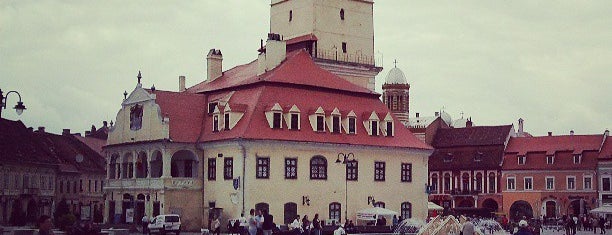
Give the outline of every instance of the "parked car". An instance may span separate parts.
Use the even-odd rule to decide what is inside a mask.
[[[148,226],[149,234],[165,234],[169,232],[174,233],[178,235],[180,234],[181,226],[180,216],[177,214],[167,214],[165,215],[159,215],[152,219]]]

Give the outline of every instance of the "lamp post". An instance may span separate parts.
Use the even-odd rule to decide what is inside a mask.
[[[1,115],[2,109],[6,109],[7,99],[9,94],[14,93],[18,95],[19,99],[19,100],[15,106],[14,107],[15,110],[18,115],[21,115],[26,108],[21,100],[21,98],[20,94],[16,91],[10,91],[5,95],[4,96],[2,91],[0,88],[0,117],[1,119]]]
[[[339,153],[337,159],[334,163],[340,164],[340,163],[344,165],[345,167],[345,220],[348,219],[348,164],[352,162],[356,162],[356,160],[353,153],[350,152],[346,154],[344,153]],[[343,160],[340,160],[341,156]],[[340,223],[343,221],[337,221]]]

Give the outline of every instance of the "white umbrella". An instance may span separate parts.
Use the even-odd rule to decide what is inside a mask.
[[[606,205],[599,207],[594,209],[589,212],[593,213],[612,214],[612,206]]]
[[[428,209],[429,211],[434,210],[444,210],[444,208],[432,202],[428,202]]]
[[[361,210],[357,212],[357,219],[360,220],[376,221],[379,216],[389,216],[396,215],[399,213],[388,209],[377,207],[369,207],[371,208],[366,208]]]

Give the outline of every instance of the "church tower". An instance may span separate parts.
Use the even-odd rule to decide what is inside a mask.
[[[271,0],[270,21],[270,32],[280,34],[287,43],[287,52],[298,49],[307,49],[317,64],[321,67],[353,83],[371,90],[375,90],[375,76],[382,70],[381,61],[377,61],[374,51],[373,0]]]
[[[409,91],[410,87],[404,74],[398,67],[393,67],[389,72],[382,87],[383,91],[383,102],[400,121],[406,126],[408,126],[409,110]]]

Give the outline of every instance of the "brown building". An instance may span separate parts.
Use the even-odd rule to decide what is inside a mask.
[[[499,181],[501,177],[501,165],[505,147],[514,131],[512,125],[496,126],[485,126],[471,127],[468,122],[468,127],[462,128],[442,128],[437,130],[432,145],[436,149],[429,159],[429,179],[430,193],[429,200],[444,207],[446,213],[453,211],[466,214],[488,215],[492,212],[501,211],[502,200]]]
[[[504,198],[503,209],[513,220],[523,216],[539,218],[558,218],[564,215],[584,215],[591,209],[595,208],[598,196],[597,191],[597,160],[603,139],[601,135],[575,135],[553,136],[549,132],[549,136],[515,138],[511,138],[505,152],[502,169],[503,173],[501,184],[502,192]]]

